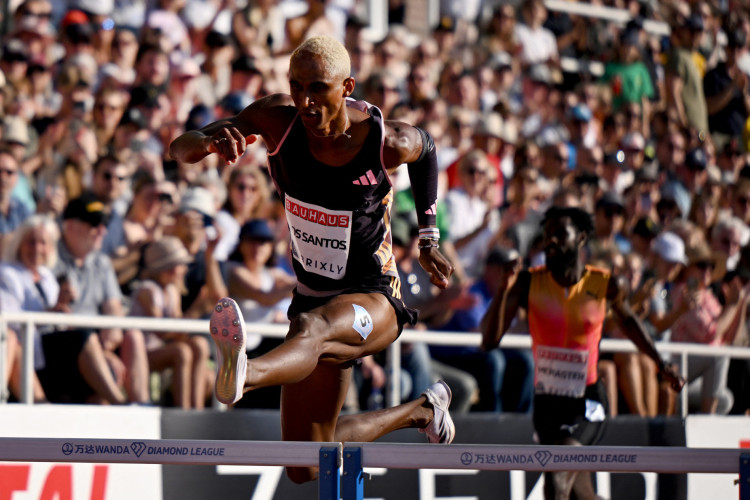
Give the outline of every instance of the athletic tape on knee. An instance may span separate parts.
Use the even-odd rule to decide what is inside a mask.
[[[359,305],[353,304],[355,315],[354,321],[352,326],[362,337],[365,340],[373,330],[373,322],[372,318],[365,308]]]

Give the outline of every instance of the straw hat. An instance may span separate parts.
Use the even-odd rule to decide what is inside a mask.
[[[724,276],[726,272],[726,256],[719,252],[712,251],[706,243],[702,242],[686,249],[687,266],[697,266],[705,263],[712,265],[713,269],[710,281],[715,282],[721,280]]]
[[[149,244],[146,248],[144,254],[144,267],[149,272],[157,272],[165,270],[181,264],[188,264],[192,262],[193,258],[188,252],[181,240],[173,236],[166,236]]]

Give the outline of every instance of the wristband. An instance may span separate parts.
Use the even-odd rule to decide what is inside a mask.
[[[418,238],[421,240],[439,240],[440,236],[439,228],[431,227],[429,228],[420,228],[418,231]]]
[[[421,240],[418,244],[418,248],[420,249],[433,248],[439,248],[439,243],[435,240],[430,240],[424,239],[426,240]]]

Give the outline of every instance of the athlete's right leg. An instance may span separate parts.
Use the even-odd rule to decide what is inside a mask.
[[[263,355],[248,362],[245,350],[245,331],[241,313],[235,301],[229,298],[221,299],[217,305],[211,318],[210,331],[217,348],[217,362],[216,397],[223,403],[230,404],[241,398],[243,392],[263,387],[296,383],[308,378],[320,363],[337,366],[383,350],[397,338],[399,332],[395,311],[386,298],[378,293],[341,295],[332,298],[325,304],[294,317],[284,343]],[[370,327],[365,335],[357,331],[359,320],[365,320]],[[364,315],[355,322],[357,312]]]

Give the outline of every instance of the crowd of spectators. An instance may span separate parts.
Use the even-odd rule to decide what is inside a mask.
[[[366,2],[341,0],[13,0],[5,3],[0,61],[0,309],[203,319],[223,294],[236,297],[249,321],[283,322],[294,285],[283,209],[266,174],[264,145],[256,141],[236,165],[225,165],[212,154],[196,164],[182,164],[168,157],[168,144],[181,133],[235,114],[261,96],[289,90],[286,75],[290,51],[309,35],[330,34],[342,40],[351,54],[355,97],[376,104],[386,117],[426,129],[436,141],[440,169],[438,215],[442,247],[457,269],[452,287],[438,292],[416,263],[416,222],[407,174],[394,174],[393,244],[399,256],[405,301],[420,311],[419,329],[476,332],[499,281],[523,268],[544,263],[538,222],[551,205],[580,206],[592,214],[595,232],[587,252],[590,262],[629,277],[632,306],[657,340],[748,347],[746,312],[750,295],[750,54],[750,8],[736,0],[607,0],[596,5],[604,16],[549,10],[542,0],[524,0],[520,3],[441,1],[438,25],[427,25],[427,1],[389,1],[387,32],[380,37],[367,23]],[[203,337],[115,328],[98,331],[38,330],[36,401],[160,404],[203,409],[211,395],[210,347]],[[411,344],[403,347],[404,398],[420,394],[437,376],[450,381],[457,411],[529,411],[533,361],[524,350],[442,347]],[[653,362],[625,352],[601,360],[613,411],[649,416],[676,413],[675,398],[657,379]],[[707,356],[690,358],[691,411],[745,414],[750,410],[750,367],[747,360]],[[346,407],[379,407],[387,375],[378,356],[364,360],[357,371],[359,394],[353,394]],[[18,397],[21,347],[12,331],[4,364],[12,398]],[[278,393],[248,397],[237,406],[275,406]],[[275,342],[251,336],[251,356],[272,348]],[[525,318],[519,314],[511,331],[525,332]],[[606,336],[618,338],[616,328],[605,328]],[[614,22],[606,12],[624,14]]]

